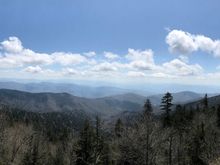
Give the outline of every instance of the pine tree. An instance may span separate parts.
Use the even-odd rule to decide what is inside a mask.
[[[123,124],[120,118],[119,118],[116,123],[115,126],[115,136],[120,138],[122,136],[123,128]]]
[[[111,151],[110,146],[108,143],[104,143],[103,152],[103,156],[102,160],[103,158],[102,163],[106,165],[111,165],[112,163]]]
[[[153,109],[151,103],[149,99],[147,99],[144,105],[144,116],[149,116],[153,111]]]
[[[95,139],[94,150],[94,164],[99,164],[101,161],[101,157],[104,145],[104,140],[102,139],[104,139],[102,135],[101,128],[101,120],[97,115],[96,119],[95,134],[94,141]]]
[[[220,127],[220,105],[218,105],[217,112],[217,125],[219,129]]]
[[[161,101],[161,105],[160,106],[162,111],[165,111],[164,116],[163,126],[166,127],[167,127],[171,126],[171,122],[170,115],[171,108],[173,104],[172,103],[173,98],[171,94],[172,93],[167,92],[163,97]]]
[[[94,162],[93,158],[94,150],[94,131],[90,124],[89,120],[87,119],[84,124],[84,126],[81,132],[80,133],[80,137],[78,143],[79,148],[77,149],[76,154],[77,158],[76,163],[78,165],[85,165],[90,164]]]
[[[208,97],[206,93],[203,100],[204,111],[205,110],[209,109],[208,108]]]
[[[206,142],[205,143],[205,138],[204,123],[202,122],[201,124],[197,126],[197,129],[193,138],[191,139],[193,139],[191,147],[191,154],[190,152],[191,158],[191,162],[192,164],[201,165],[207,165],[207,163],[201,158],[202,152],[206,150],[206,148],[204,148],[204,146]]]

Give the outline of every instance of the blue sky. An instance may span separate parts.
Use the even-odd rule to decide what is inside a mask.
[[[40,0],[36,1],[30,0],[0,0],[0,40],[1,44],[0,55],[0,78],[7,78],[50,79],[88,80],[88,77],[93,80],[98,81],[110,81],[121,82],[122,76],[124,83],[153,82],[173,82],[187,84],[218,84],[220,80],[220,45],[219,41],[220,37],[220,21],[218,21],[220,13],[220,2],[216,0],[207,1],[203,0],[186,0],[182,1],[170,0],[163,1],[155,0],[113,0],[109,1],[101,0]],[[108,80],[110,76],[112,80]]]

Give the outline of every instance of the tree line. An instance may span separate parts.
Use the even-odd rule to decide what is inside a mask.
[[[144,104],[143,111],[134,116],[130,116],[129,119],[122,117],[117,119],[106,127],[106,122],[97,115],[94,119],[86,118],[82,121],[76,121],[81,126],[77,128],[75,123],[72,123],[77,119],[72,120],[69,114],[44,114],[39,114],[17,110],[11,110],[2,108],[0,115],[0,165],[10,165],[14,164],[29,165],[126,165],[199,165],[220,164],[220,106],[210,108],[207,95],[202,100],[196,107],[188,107],[184,105],[174,105],[172,102],[173,98],[171,93],[167,92],[162,98],[160,107],[161,113],[156,115],[153,113],[154,109],[148,98]]]

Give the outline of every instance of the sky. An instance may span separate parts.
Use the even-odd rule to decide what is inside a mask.
[[[36,1],[30,0],[0,0],[0,79],[23,79],[79,82],[83,81],[90,82],[102,82],[106,83],[142,85],[149,83],[161,84],[166,83],[171,83],[199,85],[218,85],[220,82],[220,23],[219,19],[220,11],[220,2],[216,0],[204,1],[206,0],[168,0],[164,1],[154,0],[64,0],[40,0]]]

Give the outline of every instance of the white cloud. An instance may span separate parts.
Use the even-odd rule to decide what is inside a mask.
[[[30,66],[24,69],[25,72],[34,73],[39,73],[43,72],[42,68],[39,66]]]
[[[120,58],[118,55],[111,52],[104,52],[104,56],[108,59],[110,60],[114,60]]]
[[[26,65],[51,65],[55,63],[66,66],[67,65],[74,65],[87,62],[93,64],[94,64],[94,60],[88,60],[85,56],[78,54],[69,53],[61,52],[56,52],[51,54],[43,53],[37,53],[29,49],[24,49],[21,42],[18,38],[14,37],[9,37],[9,39],[2,42],[0,46],[1,48],[0,64],[1,68],[5,67],[6,68],[18,67],[22,67]],[[90,55],[94,55],[94,52],[89,52]]]
[[[176,76],[174,75],[172,75],[160,72],[155,73],[151,74],[152,77],[159,78],[176,78]]]
[[[130,71],[126,74],[130,77],[145,77],[146,76],[145,73],[141,72],[134,71]]]
[[[66,53],[62,52],[55,52],[57,53],[53,53],[51,56],[54,60],[54,62],[65,66],[69,65],[73,65],[82,63],[87,61],[87,59],[83,56],[79,54]]]
[[[220,40],[212,40],[211,38],[201,35],[194,35],[187,32],[185,32],[181,30],[173,30],[169,32],[166,38],[166,42],[169,46],[169,49],[171,53],[184,54],[189,54],[196,51],[200,50],[210,54],[212,54],[217,57],[220,57]]]
[[[89,52],[84,53],[85,56],[86,54],[86,56],[91,58],[92,57],[96,56],[96,52],[92,51]]]
[[[130,64],[130,66],[136,69],[141,70],[152,70],[154,68],[154,64],[143,62],[145,61],[135,60],[137,61],[132,61]]]
[[[93,71],[100,72],[104,72],[117,71],[118,69],[113,63],[105,62],[103,63],[98,64],[91,69]]]
[[[189,58],[187,56],[181,55],[179,57],[180,60],[186,63],[188,63],[189,62]]]
[[[215,44],[213,40],[209,38],[202,35],[197,35],[199,36],[194,36],[195,43],[198,47],[199,48],[203,51],[207,52],[208,53],[213,53],[213,51],[215,48]]]
[[[64,68],[62,71],[63,74],[66,75],[75,75],[79,74],[79,71],[75,70],[77,69],[69,68]]]
[[[154,63],[153,55],[154,55],[153,51],[150,49],[145,50],[143,51],[139,50],[135,50],[130,48],[128,50],[128,54],[126,56],[127,59],[131,61],[143,61],[147,63],[152,63],[150,64]]]
[[[190,65],[178,59],[175,59],[169,62],[164,63],[162,66],[162,70],[166,73],[173,75],[182,76],[192,76],[199,75],[203,72],[203,68],[198,64]]]
[[[1,43],[1,47],[0,45],[1,49],[2,49],[10,53],[18,53],[22,51],[23,49],[23,47],[21,41],[16,37],[9,37],[9,39],[2,42]]]
[[[120,55],[109,52],[104,52],[104,57],[102,56],[96,57],[96,52],[90,52],[79,54],[80,53],[62,52],[57,52],[49,54],[47,53],[39,53],[23,47],[21,41],[15,37],[10,37],[9,39],[0,43],[0,72],[6,71],[10,72],[11,67],[15,72],[17,67],[17,74],[21,70],[27,74],[25,75],[31,76],[27,73],[39,74],[36,76],[42,77],[67,78],[72,77],[70,78],[97,79],[113,79],[128,80],[130,76],[132,80],[135,79],[150,77],[157,80],[160,78],[164,80],[168,79],[177,80],[189,79],[203,77],[208,77],[211,79],[218,75],[219,78],[219,73],[211,73],[205,74],[202,67],[198,64],[191,64],[188,57],[183,55],[175,59],[160,64],[154,63],[154,52],[150,49],[142,50],[128,49],[128,53],[124,55]],[[220,41],[214,41],[207,37],[200,35],[193,35],[186,32],[175,30],[177,31],[170,31],[170,35],[167,42],[170,44],[170,51],[183,54],[186,53],[190,53],[199,50],[207,52],[216,56],[220,55]],[[49,67],[54,70],[44,69]],[[172,32],[176,32],[173,35]]]
[[[126,58],[130,61],[129,66],[131,68],[139,70],[153,70],[155,67],[154,58],[154,54],[152,50],[151,49],[147,49],[143,51],[140,50],[128,49],[128,55],[127,53]]]
[[[171,30],[173,31],[169,32],[166,38],[166,42],[169,46],[169,48],[170,52],[180,54],[188,54],[193,52],[197,50],[198,49],[197,45],[194,41],[194,37],[189,33],[179,30]]]
[[[14,57],[17,62],[25,65],[26,64],[32,64],[45,65],[49,65],[53,63],[53,59],[52,59],[51,55],[40,53],[36,53],[31,50],[27,49],[25,49],[21,52],[23,53],[19,55],[12,55],[12,57]]]

